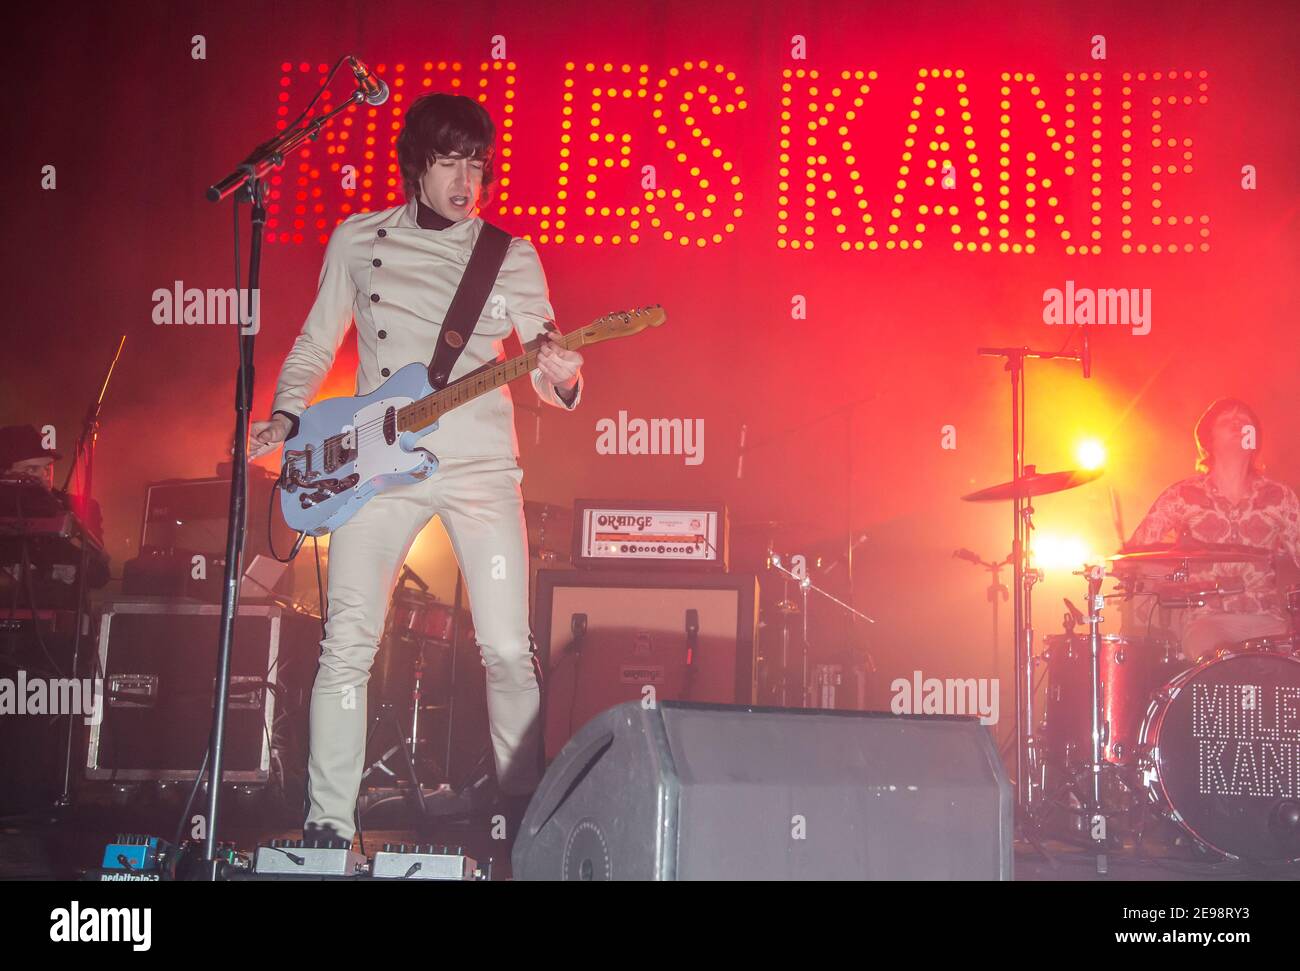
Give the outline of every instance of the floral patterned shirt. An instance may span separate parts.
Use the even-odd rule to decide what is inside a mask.
[[[1206,473],[1179,481],[1163,491],[1134,533],[1129,545],[1175,541],[1185,535],[1201,542],[1238,544],[1271,550],[1300,563],[1300,503],[1295,492],[1283,483],[1256,474],[1250,478],[1248,494],[1236,502],[1225,497]],[[1191,570],[1189,581],[1206,587],[1225,582],[1244,585],[1243,593],[1207,598],[1206,606],[1192,610],[1188,619],[1216,612],[1270,614],[1286,620],[1283,596],[1277,587],[1274,565],[1270,563],[1213,563]]]

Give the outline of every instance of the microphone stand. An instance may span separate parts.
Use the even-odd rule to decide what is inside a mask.
[[[877,401],[882,393],[878,391],[846,403],[805,422],[786,428],[752,444],[746,444],[748,425],[742,425],[740,445],[738,449],[737,479],[742,478],[744,459],[749,452],[766,447],[842,414],[845,420],[845,557],[849,603],[845,603],[816,587],[812,588],[845,608],[851,615],[874,622],[852,606],[856,599],[854,575],[854,552],[859,543],[854,540],[852,491],[853,477],[852,450],[852,419],[858,407]],[[783,622],[782,693],[784,703],[785,687],[788,681],[785,652],[788,635]],[[865,669],[874,674],[875,665],[869,650],[864,648]],[[805,642],[804,653],[804,673],[800,689],[807,695],[806,673],[807,647]],[[802,581],[781,567],[782,571],[802,585]],[[805,615],[804,623],[806,632],[807,619]],[[851,616],[850,625],[855,623]]]
[[[1004,601],[1008,598],[1008,590],[1001,582],[1001,571],[1013,561],[1010,555],[998,563],[985,561],[977,555],[967,550],[956,550],[953,556],[978,566],[990,574],[990,582],[985,594],[992,608],[992,664],[993,676],[997,677],[999,673],[999,653],[998,649],[1000,638],[999,615],[999,600]]]
[[[234,446],[216,670],[215,694],[209,743],[210,759],[206,828],[200,872],[203,879],[213,881],[220,878],[222,865],[216,856],[221,791],[224,767],[224,745],[234,627],[239,601],[246,522],[248,444],[247,440],[254,385],[254,351],[258,302],[250,299],[248,327],[241,319],[238,336],[239,359],[236,373]],[[360,87],[334,109],[301,126],[280,133],[257,147],[234,171],[206,190],[205,197],[215,203],[234,195],[236,205],[242,201],[252,203],[248,283],[249,295],[258,292],[266,213],[267,175],[283,166],[286,157],[302,148],[308,140],[316,140],[320,131],[335,115],[367,99]]]
[[[74,509],[81,535],[81,546],[77,578],[77,606],[71,668],[73,679],[78,676],[83,630],[88,618],[86,576],[89,566],[89,516],[93,482],[94,455],[104,398],[125,342],[123,335],[105,372],[97,397],[87,410],[82,429],[76,444],[71,464],[65,477],[62,492],[71,501],[67,491],[79,462],[84,454],[83,487],[76,499],[81,511]],[[70,715],[65,744],[62,788],[53,805],[61,810],[71,805],[71,782],[75,727],[75,720]],[[101,706],[106,702],[102,691],[98,702]]]
[[[84,486],[80,492],[84,500],[89,500],[92,490],[93,460],[103,402],[112,376],[120,357],[126,336],[122,335],[116,350],[105,372],[97,398],[87,410],[82,429],[76,444],[72,462],[68,470],[61,490],[66,494],[81,456],[85,454]]]
[[[808,591],[812,591],[831,601],[856,617],[871,624],[876,623],[875,619],[865,614],[826,591],[815,586],[806,574],[801,578],[784,565],[779,554],[770,553],[768,562],[773,568],[798,584],[802,597],[803,622],[802,645],[801,707],[807,707],[807,659],[808,641],[807,634],[808,612]],[[783,670],[783,686],[785,683],[785,674]]]

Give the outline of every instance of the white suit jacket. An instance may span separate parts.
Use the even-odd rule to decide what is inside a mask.
[[[368,394],[399,368],[416,361],[427,366],[436,348],[442,323],[483,224],[477,211],[441,230],[422,229],[416,220],[417,202],[413,199],[403,206],[352,215],[334,229],[326,248],[316,299],[281,369],[272,410],[299,416],[313,399],[351,323],[356,322],[358,348],[357,394]],[[481,366],[507,357],[502,343],[512,327],[528,349],[555,319],[537,249],[528,240],[513,238],[478,323],[451,372],[452,381]],[[510,390],[501,386],[442,416],[438,427],[419,442],[439,457],[517,457],[518,449]],[[568,411],[577,406],[582,390],[581,376],[571,404],[567,406],[538,368],[530,376],[540,400]]]

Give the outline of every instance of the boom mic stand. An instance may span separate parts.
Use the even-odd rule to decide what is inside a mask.
[[[249,321],[241,319],[238,336],[239,359],[236,376],[234,447],[216,671],[215,694],[209,746],[211,757],[202,871],[204,880],[217,880],[222,866],[216,855],[221,789],[223,779],[225,735],[234,622],[238,607],[246,526],[247,442],[254,383],[253,357],[259,300],[248,300]],[[219,202],[233,195],[237,203],[251,202],[251,235],[247,291],[254,295],[259,287],[267,186],[266,177],[283,166],[287,157],[318,137],[320,131],[334,116],[365,100],[377,105],[387,98],[387,87],[368,95],[369,84],[362,80],[363,65],[349,57],[360,86],[334,109],[304,124],[298,124],[345,60],[340,58],[313,100],[291,127],[258,146],[236,169],[204,192],[208,201]]]
[[[855,548],[861,543],[854,540],[852,491],[853,479],[852,450],[852,421],[857,408],[880,399],[881,392],[877,391],[826,412],[810,420],[784,429],[756,443],[746,445],[748,426],[742,425],[738,452],[737,479],[742,479],[745,456],[752,451],[783,440],[797,432],[804,431],[832,418],[843,415],[845,423],[845,558],[849,603],[845,603],[817,588],[813,589],[844,607],[853,617],[871,620],[851,605],[856,596],[854,569]],[[785,702],[788,680],[785,655],[788,648],[788,618],[783,614],[782,628],[782,704]],[[805,614],[804,672],[801,684],[802,697],[806,696],[807,650],[806,637],[807,619]],[[869,650],[864,648],[868,672],[874,672],[875,668]],[[782,567],[782,572],[802,585],[803,581]],[[768,564],[773,564],[770,548]]]
[[[808,622],[808,591],[813,591],[858,618],[872,624],[876,623],[875,619],[865,614],[826,591],[815,586],[807,575],[800,577],[785,566],[779,554],[770,553],[768,562],[772,567],[797,584],[801,592],[802,602],[802,619],[803,629],[801,639],[802,646],[800,707],[806,706],[808,686],[807,680],[808,650],[807,626]],[[785,696],[783,687],[783,704]]]

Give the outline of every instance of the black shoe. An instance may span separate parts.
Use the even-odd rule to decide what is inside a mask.
[[[303,834],[303,847],[324,848],[350,848],[352,841],[341,837],[332,825],[324,824],[307,823],[304,827]]]

